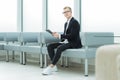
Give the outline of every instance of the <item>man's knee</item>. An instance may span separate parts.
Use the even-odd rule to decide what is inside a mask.
[[[61,53],[64,49],[62,46],[58,46],[57,48],[57,52]]]
[[[47,47],[50,48],[51,46],[51,44],[48,44]]]

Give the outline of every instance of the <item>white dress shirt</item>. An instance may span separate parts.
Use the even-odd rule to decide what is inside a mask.
[[[67,31],[70,21],[72,18],[71,16],[71,18],[67,20],[66,30]],[[64,39],[66,40],[61,43],[68,43],[67,39]],[[61,39],[61,35],[59,35],[59,39]],[[66,31],[65,33],[66,36]]]

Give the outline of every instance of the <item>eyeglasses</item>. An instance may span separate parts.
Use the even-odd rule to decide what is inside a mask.
[[[64,14],[69,12],[71,11],[66,11],[64,12],[62,13]]]

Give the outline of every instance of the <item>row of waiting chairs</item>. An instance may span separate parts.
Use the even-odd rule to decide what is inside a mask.
[[[40,67],[43,67],[47,65],[47,60],[46,55],[48,54],[47,49],[46,45],[47,46],[50,43],[56,42],[60,42],[60,40],[56,38],[55,38],[50,34],[46,32],[1,32],[0,35],[0,41],[4,42],[4,44],[0,44],[0,50],[4,50],[7,51],[6,56],[6,61],[9,61],[9,51],[13,51],[13,55],[14,55],[14,51],[16,51],[20,52],[20,63],[25,64],[26,64],[26,52],[33,54],[34,53],[38,53],[40,56]],[[62,56],[65,57],[74,57],[81,58],[85,59],[85,76],[88,76],[88,59],[91,58],[95,58],[96,49],[100,46],[108,44],[113,44],[114,42],[114,36],[113,38],[114,34],[111,32],[80,32],[80,35],[83,47],[79,49],[68,49],[64,51],[63,52]],[[33,44],[28,44],[30,43],[35,43]],[[44,61],[44,66],[43,64]],[[67,67],[67,64],[66,65]]]

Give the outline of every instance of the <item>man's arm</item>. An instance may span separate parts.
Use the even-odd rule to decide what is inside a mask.
[[[59,38],[59,36],[60,34],[56,32],[53,32],[52,34],[55,38]]]
[[[72,25],[71,23],[69,30],[67,34],[62,34],[61,36],[61,40],[62,38],[65,39],[73,39],[77,36],[75,35],[78,35],[80,30],[80,26],[78,22],[77,22],[75,19],[73,23],[72,21]]]

